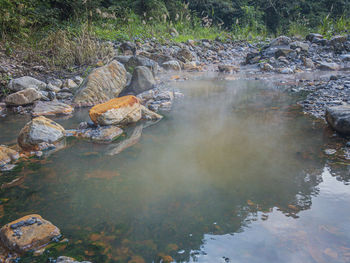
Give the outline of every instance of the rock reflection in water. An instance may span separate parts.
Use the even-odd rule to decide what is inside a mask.
[[[116,155],[120,153],[126,149],[136,144],[140,140],[142,133],[143,128],[143,124],[136,126],[133,130],[130,136],[126,139],[120,142],[115,144],[111,144],[107,149],[106,151],[106,155],[110,155],[111,156]]]
[[[35,168],[35,173],[25,178],[24,184],[27,188],[10,188],[0,194],[9,200],[4,206],[5,214],[0,223],[6,223],[26,213],[38,213],[58,226],[71,243],[64,252],[81,256],[93,262],[129,262],[135,258],[149,262],[159,262],[170,257],[176,262],[189,262],[193,251],[207,253],[208,257],[195,257],[200,262],[220,262],[228,257],[231,262],[268,262],[274,262],[295,252],[293,262],[313,262],[315,256],[310,256],[311,251],[318,253],[320,249],[329,255],[334,255],[334,247],[343,245],[345,240],[350,242],[348,227],[340,224],[339,228],[344,234],[340,240],[320,233],[315,226],[322,225],[325,220],[329,226],[328,213],[340,218],[340,222],[346,222],[350,217],[350,209],[344,209],[344,199],[332,202],[332,207],[323,207],[314,212],[313,207],[323,188],[318,188],[326,162],[322,155],[325,136],[321,124],[310,122],[296,107],[289,107],[294,100],[268,83],[239,81],[230,82],[214,80],[179,83],[186,96],[159,124],[150,127],[136,126],[125,140],[112,145],[104,145],[75,141],[74,145],[51,155],[48,163]],[[296,253],[309,241],[309,236],[321,242],[311,243],[310,247],[319,246],[317,250],[302,250],[303,255]],[[299,226],[299,221],[305,223],[300,233],[297,228],[290,227],[290,232],[274,231],[280,226]],[[303,217],[306,213],[310,214],[308,225]],[[220,242],[213,244],[210,238],[217,238]],[[324,247],[325,241],[332,242],[332,246]],[[256,228],[255,224],[264,225],[264,228]]]

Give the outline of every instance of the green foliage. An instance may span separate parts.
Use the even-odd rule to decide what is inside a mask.
[[[350,18],[346,18],[343,16],[338,19],[333,19],[328,15],[324,17],[324,18],[318,29],[319,32],[326,37],[329,38],[337,34],[342,34],[347,33],[350,28]]]
[[[0,35],[1,39],[29,42],[36,45],[38,39],[47,38],[48,35],[63,31],[70,32],[80,28],[82,24],[86,24],[89,31],[94,33],[98,38],[109,40],[134,40],[140,38],[155,38],[161,41],[171,40],[176,41],[185,41],[189,39],[205,38],[212,39],[218,38],[248,39],[253,40],[272,34],[284,34],[304,36],[309,32],[317,30],[329,37],[336,33],[345,33],[349,30],[350,0],[297,0],[293,1],[281,0],[143,0],[34,0],[0,0]],[[172,29],[178,30],[179,36],[173,34]],[[11,55],[11,48],[6,48],[7,55]],[[78,61],[82,59],[73,58]]]

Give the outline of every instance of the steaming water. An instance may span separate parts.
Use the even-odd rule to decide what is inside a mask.
[[[214,79],[183,82],[176,85],[185,95],[184,99],[176,103],[172,112],[166,114],[165,119],[155,125],[141,124],[129,128],[124,141],[106,145],[102,145],[76,140],[68,140],[64,149],[51,154],[47,159],[27,161],[12,172],[4,173],[0,178],[2,183],[9,182],[16,178],[21,178],[22,185],[2,190],[0,197],[10,199],[4,202],[0,224],[4,224],[26,214],[38,213],[59,227],[69,242],[50,249],[42,257],[24,257],[23,262],[46,262],[47,258],[66,255],[95,262],[164,262],[168,255],[176,262],[346,262],[350,261],[350,189],[346,182],[349,177],[346,163],[331,166],[323,153],[325,145],[333,139],[323,130],[323,125],[304,116],[296,105],[294,98],[267,82],[247,81],[221,81]],[[14,143],[17,134],[27,119],[9,118],[0,121],[0,143]],[[68,120],[57,119],[67,128],[75,128],[79,122],[88,119],[86,110],[81,110]]]

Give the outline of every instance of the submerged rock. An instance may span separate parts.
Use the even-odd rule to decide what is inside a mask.
[[[3,226],[0,231],[0,238],[3,246],[4,246],[11,251],[22,253],[26,252],[30,250],[36,250],[45,246],[61,235],[59,229],[51,223],[43,218],[39,215],[33,214],[34,215],[29,215],[16,220]]]
[[[34,88],[27,88],[27,89],[19,91],[15,93],[11,94],[5,98],[5,103],[8,105],[18,106],[31,104],[35,102],[37,100],[41,99],[42,97],[41,93]]]
[[[48,148],[49,144],[53,144],[64,138],[65,134],[65,130],[62,126],[55,122],[47,118],[42,116],[35,118],[24,126],[20,132],[18,139],[18,143],[22,149],[27,150],[42,150]]]
[[[14,92],[16,92],[24,90],[29,88],[33,88],[39,90],[44,90],[46,87],[46,83],[29,76],[26,76],[11,80],[8,85],[8,89]]]
[[[74,104],[78,106],[90,106],[95,105],[99,103],[103,103],[113,98],[117,97],[124,88],[125,88],[127,81],[126,71],[123,65],[118,62],[119,61],[114,60],[109,64],[105,66],[93,70],[80,87],[77,91],[73,100]]]
[[[5,165],[13,161],[16,161],[18,158],[19,160],[19,154],[18,152],[7,147],[2,145],[0,145],[0,167]]]
[[[111,142],[117,139],[123,134],[123,130],[120,128],[116,126],[101,126],[97,127],[92,127],[83,129],[76,132],[76,136],[80,138],[86,139],[97,142],[102,142],[106,143]]]
[[[44,116],[63,115],[69,115],[73,113],[74,109],[74,108],[67,104],[57,101],[52,101],[44,102],[38,101],[40,102],[36,103],[32,113],[33,116]]]
[[[340,133],[347,135],[350,135],[350,105],[340,105],[342,106],[328,107],[326,108],[326,112],[325,116],[328,123],[332,128]]]
[[[68,257],[64,256],[61,256],[57,258],[56,263],[92,263],[88,261],[83,261],[81,262],[77,261],[73,258]]]
[[[128,87],[128,91],[133,92],[136,94],[138,94],[151,89],[154,88],[154,87],[156,83],[152,73],[148,68],[143,66],[138,66],[140,67],[136,67],[133,73],[133,74],[130,86]]]

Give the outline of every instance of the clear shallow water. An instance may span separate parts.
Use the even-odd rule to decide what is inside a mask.
[[[350,194],[348,163],[337,159],[327,160],[323,153],[324,149],[336,144],[342,139],[334,139],[321,123],[314,122],[303,115],[291,96],[273,87],[271,83],[250,81],[219,81],[214,79],[183,82],[175,84],[186,95],[162,121],[154,125],[140,124],[129,128],[124,141],[108,145],[104,145],[69,139],[64,149],[52,154],[45,160],[30,160],[19,166],[16,171],[3,174],[0,178],[2,184],[21,177],[20,185],[2,190],[0,197],[9,199],[3,206],[1,225],[29,213],[38,213],[59,227],[69,242],[52,248],[41,257],[23,259],[28,262],[45,262],[47,258],[59,255],[68,255],[97,262],[144,262],[159,262],[168,255],[176,262],[350,262]],[[19,118],[14,121],[7,119],[0,121],[0,143],[14,142],[19,130],[27,120]],[[76,127],[79,122],[88,119],[86,111],[82,110],[69,120],[56,119],[68,129]]]

